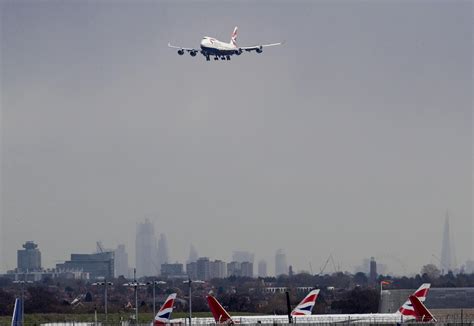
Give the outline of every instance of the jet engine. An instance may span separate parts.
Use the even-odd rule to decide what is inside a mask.
[[[183,55],[184,54],[184,50],[182,49],[181,49],[176,52],[180,55]]]
[[[258,53],[262,53],[263,52],[263,48],[261,45],[260,47],[256,49],[257,54]]]
[[[190,54],[193,58],[194,57],[197,55],[197,51],[191,51]]]

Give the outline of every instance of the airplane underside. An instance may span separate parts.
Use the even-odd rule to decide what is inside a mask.
[[[225,60],[230,60],[232,55],[239,54],[241,54],[237,51],[233,50],[221,50],[213,48],[201,47],[201,53],[206,59],[206,61],[210,61],[210,57],[214,57],[214,60],[220,60],[218,59]]]

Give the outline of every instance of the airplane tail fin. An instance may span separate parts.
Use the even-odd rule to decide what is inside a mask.
[[[170,322],[171,314],[173,310],[174,302],[176,298],[176,293],[171,293],[168,297],[163,304],[155,317],[153,322],[154,326],[162,325],[166,324]]]
[[[437,320],[421,301],[414,295],[410,295],[409,298],[410,301],[416,314],[416,320],[422,322],[427,322],[431,321],[436,322]]]
[[[208,304],[212,314],[217,324],[222,324],[226,323],[228,324],[232,324],[234,323],[230,315],[229,314],[222,306],[217,300],[214,296],[210,295],[207,298]]]
[[[22,304],[23,305],[21,298],[16,298],[14,308],[12,319],[11,326],[23,326],[22,323],[23,317],[22,319],[23,312]]]
[[[417,315],[410,299],[408,299],[399,309],[396,313],[402,315],[406,318],[416,318]],[[431,284],[429,283],[424,283],[411,295],[415,297],[422,303],[425,301]]]
[[[234,45],[236,48],[237,46],[237,37],[238,27],[236,26],[233,31],[231,35],[231,39],[230,43]]]
[[[292,316],[311,315],[316,300],[320,290],[316,289],[311,291],[306,296],[294,309],[291,313]]]

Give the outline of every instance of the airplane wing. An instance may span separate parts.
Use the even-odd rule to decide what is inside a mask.
[[[168,46],[169,48],[178,49],[178,53],[179,55],[183,55],[186,50],[188,52],[192,55],[190,56],[194,56],[201,51],[200,50],[200,49],[189,48],[172,45],[171,43],[168,43]]]
[[[282,45],[286,42],[278,42],[276,43],[264,44],[260,45],[248,46],[240,47],[238,48],[242,50],[247,52],[256,51],[257,53],[261,53],[265,47],[269,47]]]

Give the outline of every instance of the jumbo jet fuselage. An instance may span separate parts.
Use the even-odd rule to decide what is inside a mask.
[[[202,40],[200,44],[201,50],[206,54],[211,55],[224,56],[228,55],[239,54],[242,52],[235,44],[223,42],[211,37],[205,36]]]
[[[234,44],[220,41],[215,38],[207,36],[203,36],[205,37],[201,40],[201,48],[202,54],[207,57],[209,56],[226,57],[230,56],[235,54],[238,55],[242,54],[242,50]]]

